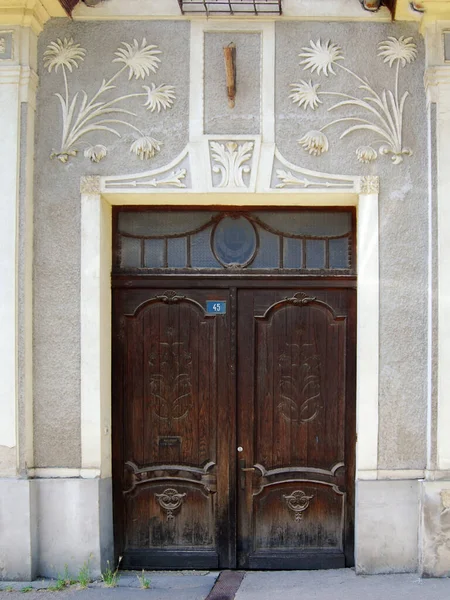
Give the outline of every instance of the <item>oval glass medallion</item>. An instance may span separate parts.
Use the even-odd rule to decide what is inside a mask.
[[[225,217],[219,221],[212,233],[212,249],[218,261],[225,267],[236,266],[247,266],[253,259],[257,250],[257,234],[253,225],[249,220],[244,217],[233,218],[231,217]]]

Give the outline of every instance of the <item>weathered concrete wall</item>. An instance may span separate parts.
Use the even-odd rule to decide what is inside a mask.
[[[419,571],[422,576],[441,577],[448,577],[450,573],[449,569],[450,559],[450,481],[421,481],[420,486],[420,530],[419,553]]]
[[[89,564],[91,577],[98,577],[105,569],[107,560],[113,563],[113,543],[111,485],[111,479],[82,480],[78,479],[48,479],[35,481],[38,506],[37,512],[38,516],[37,524],[39,555],[36,570],[39,575],[51,577],[64,572],[65,564],[70,565],[71,573],[76,574],[84,564]]]
[[[416,572],[418,564],[419,490],[419,483],[415,481],[358,481],[357,486],[355,548],[355,562],[357,574],[368,574],[406,572]]]
[[[37,502],[35,481],[7,478],[0,481],[0,580],[8,580],[31,581],[36,575],[38,549],[37,540]]]

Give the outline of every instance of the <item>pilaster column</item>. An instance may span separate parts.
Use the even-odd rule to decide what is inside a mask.
[[[2,325],[2,334],[0,338],[0,380],[2,384],[0,391],[0,476],[14,476],[19,468],[32,461],[31,384],[31,306],[32,192],[35,97],[37,81],[35,71],[36,35],[28,28],[0,26],[0,170],[1,178],[0,235],[2,250],[0,254],[0,321]],[[19,455],[19,437],[23,445]],[[19,420],[22,428],[19,436]]]
[[[428,21],[423,26],[427,51],[427,67],[424,80],[428,98],[430,183],[429,200],[430,229],[429,292],[431,300],[429,304],[430,318],[429,356],[432,367],[430,371],[428,426],[428,452],[426,476],[421,483],[420,525],[419,536],[419,566],[422,576],[448,576],[450,569],[450,479],[450,438],[449,433],[450,411],[450,189],[450,64],[445,64],[443,31],[450,28],[450,21]],[[438,376],[432,377],[434,369]]]
[[[37,85],[36,66],[36,36],[31,28],[3,25],[0,18],[0,262],[0,321],[1,325],[0,346],[0,523],[2,532],[0,546],[0,579],[30,580],[35,576],[37,545],[34,490],[33,482],[21,478],[33,461],[32,378],[32,247],[33,205],[32,201],[35,98]]]
[[[111,231],[111,206],[101,199],[100,177],[88,176],[81,179],[81,236],[83,241],[81,255],[81,304],[80,308],[81,332],[81,430],[82,477],[111,477],[110,435],[111,427],[111,302],[110,280],[112,236]]]

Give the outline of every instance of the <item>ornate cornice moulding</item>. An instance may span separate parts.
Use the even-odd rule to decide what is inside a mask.
[[[118,176],[90,177],[82,178],[81,193],[92,194],[104,193],[108,195],[121,194],[137,195],[158,193],[209,194],[259,193],[279,195],[294,194],[321,194],[336,195],[378,194],[378,176],[355,176],[326,173],[304,168],[286,160],[273,144],[262,144],[259,136],[205,136],[204,141],[197,143],[189,143],[177,157],[166,165],[151,170]]]

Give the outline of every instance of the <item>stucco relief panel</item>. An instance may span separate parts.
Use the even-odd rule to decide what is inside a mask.
[[[176,97],[174,86],[163,83],[159,84],[141,85],[142,90],[124,94],[117,94],[116,80],[128,73],[128,80],[144,80],[152,73],[156,73],[161,61],[158,46],[148,42],[144,36],[140,42],[135,38],[132,43],[123,42],[116,51],[112,63],[118,63],[117,71],[108,79],[103,78],[91,99],[83,88],[72,95],[69,88],[70,77],[84,59],[86,52],[73,38],[64,37],[51,42],[44,53],[44,64],[49,73],[61,71],[63,93],[55,93],[59,101],[62,127],[62,137],[60,148],[52,152],[50,158],[57,158],[63,163],[67,163],[70,157],[76,156],[81,146],[85,146],[83,155],[96,164],[106,157],[108,152],[107,147],[100,143],[91,144],[84,141],[88,134],[95,134],[95,141],[104,139],[108,133],[121,138],[120,128],[129,128],[137,134],[129,150],[142,160],[152,159],[160,149],[162,143],[132,122],[137,115],[130,109],[131,99],[144,98],[144,106],[152,112],[170,109]]]
[[[412,37],[398,36],[390,36],[378,44],[378,56],[395,71],[393,89],[377,89],[378,86],[370,82],[369,77],[359,74],[345,66],[345,58],[341,47],[331,41],[311,40],[308,46],[302,48],[300,65],[306,71],[327,77],[336,74],[340,70],[351,76],[353,85],[349,88],[348,92],[334,91],[330,82],[300,80],[300,82],[291,84],[292,89],[289,96],[293,103],[306,110],[317,110],[322,102],[322,97],[331,96],[335,102],[328,109],[329,113],[348,106],[352,111],[350,115],[332,119],[319,129],[311,130],[304,134],[298,141],[301,147],[312,155],[319,156],[330,149],[329,140],[325,132],[328,128],[345,124],[340,134],[340,140],[355,132],[364,132],[367,136],[364,144],[356,148],[356,158],[361,163],[369,163],[376,160],[379,155],[390,155],[393,164],[400,164],[406,156],[411,156],[412,149],[403,145],[404,107],[409,95],[408,91],[401,91],[399,85],[400,69],[413,62],[417,55],[417,47]]]

